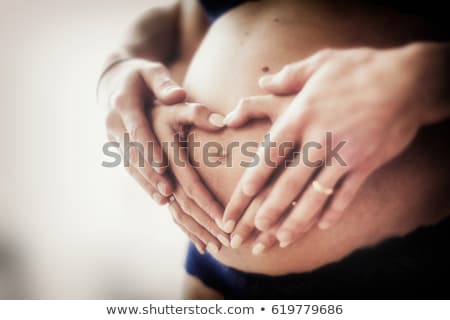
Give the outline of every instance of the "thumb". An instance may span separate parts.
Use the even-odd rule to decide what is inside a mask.
[[[331,57],[334,51],[329,49],[327,50],[323,50],[305,59],[298,62],[286,65],[276,74],[264,76],[259,79],[258,83],[261,89],[265,90],[273,94],[280,95],[293,94],[298,93],[311,76],[319,69],[321,65]]]
[[[270,94],[265,96],[257,96],[242,98],[238,103],[237,107],[225,117],[224,124],[232,128],[236,128],[242,126],[252,119],[269,119],[273,122],[278,112],[277,103]]]
[[[161,101],[163,104],[170,105],[177,103],[183,102],[186,97],[186,91],[181,87],[171,78],[169,70],[162,64],[153,62],[149,62],[141,69],[140,73],[145,83],[149,88],[157,99]]]
[[[175,122],[173,125],[177,127],[184,125],[192,125],[199,128],[210,131],[216,131],[224,127],[224,116],[218,113],[212,112],[209,108],[204,105],[197,103],[186,103],[177,105],[171,108],[175,114]]]

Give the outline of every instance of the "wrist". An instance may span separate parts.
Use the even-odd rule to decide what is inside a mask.
[[[410,96],[414,96],[414,101],[411,102],[413,106],[419,110],[421,125],[426,125],[442,121],[450,116],[450,46],[445,43],[420,42],[406,46],[405,49],[410,57],[411,67],[415,66],[413,75],[414,89]]]

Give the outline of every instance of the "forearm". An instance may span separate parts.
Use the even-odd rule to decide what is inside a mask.
[[[178,1],[169,5],[155,7],[150,9],[139,17],[129,28],[122,40],[117,49],[112,52],[108,60],[132,57],[133,58],[138,58],[166,63],[176,55],[178,47],[178,22],[180,6]]]
[[[417,108],[421,110],[422,118],[422,123],[425,125],[444,121],[450,117],[450,43],[427,43],[423,42],[411,45],[409,49],[414,56],[411,67],[415,64],[419,66],[416,80],[417,82],[417,89],[416,94],[412,94],[416,99],[412,102]]]

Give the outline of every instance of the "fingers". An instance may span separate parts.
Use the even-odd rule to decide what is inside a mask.
[[[167,203],[168,202],[168,198],[162,195],[147,181],[135,167],[128,167],[127,170],[128,172],[138,183],[154,200],[156,202],[161,205],[163,205]]]
[[[264,232],[260,233],[255,240],[252,249],[252,254],[255,255],[259,255],[276,245],[278,241],[276,237],[276,232],[278,229],[279,225],[276,225],[269,230]]]
[[[186,99],[186,91],[182,88],[174,81],[173,81],[167,68],[163,65],[159,63],[149,62],[146,66],[140,69],[140,73],[144,81],[156,97],[158,99],[164,104],[168,104],[169,105],[182,102]]]
[[[147,166],[146,169],[148,170],[147,177],[144,176],[139,169],[130,163],[131,164],[125,165],[128,172],[139,184],[146,192],[150,194],[155,201],[160,204],[165,204],[167,201],[168,190],[161,187],[161,183],[167,183],[167,178],[157,174]],[[125,129],[119,115],[112,111],[108,116],[107,120],[108,136],[111,140],[118,142],[121,147],[120,150],[122,154],[124,158],[124,152],[123,148],[124,144],[124,135]],[[130,149],[131,157],[133,157],[133,153]],[[149,175],[151,179],[148,178]]]
[[[254,220],[256,213],[260,206],[263,201],[263,195],[260,195],[254,199],[245,211],[242,217],[237,224],[231,236],[231,240],[230,244],[232,248],[239,248],[250,236],[255,229]]]
[[[239,127],[243,125],[252,119],[260,119],[267,118],[273,120],[274,112],[278,106],[274,105],[273,101],[272,96],[268,95],[269,96],[261,96],[249,97],[241,99],[238,103],[236,108],[226,116],[224,120],[224,124],[231,128],[235,128]]]
[[[291,212],[290,212],[277,233],[277,238],[280,242],[280,246],[283,247],[287,246],[295,240],[297,234],[305,233],[310,226],[310,223],[313,219],[318,217],[326,203],[330,195],[328,189],[335,188],[336,184],[345,172],[345,167],[335,167],[331,168],[325,167],[314,180],[312,184],[308,187],[297,201]],[[318,185],[321,187],[314,186],[314,184]]]
[[[126,136],[125,129],[120,116],[113,113],[109,113],[108,120],[109,135],[114,137],[114,139],[120,143],[122,155],[124,159],[124,166],[127,168],[135,168],[130,172],[139,171],[139,177],[144,178],[155,189],[157,189],[160,194],[165,197],[169,196],[172,192],[172,184],[170,180],[167,176],[156,173],[150,166],[142,155],[144,152],[144,146]],[[137,173],[134,176],[136,179]]]
[[[174,213],[180,209],[176,207],[176,206],[176,203],[172,203],[170,204],[169,205],[169,211],[171,212],[172,218],[174,222],[189,238],[194,244],[200,254],[204,254],[205,253],[206,245],[196,236],[192,233],[187,230],[183,225],[179,224],[177,218],[176,220],[177,213]],[[175,207],[171,207],[174,206],[175,206]]]
[[[186,194],[191,199],[214,220],[221,218],[223,210],[221,206],[212,195],[201,179],[196,171],[190,164],[189,160],[186,154],[186,148],[180,145],[179,137],[177,135],[173,142],[173,146],[168,149],[167,153],[169,158],[170,166],[174,175]]]
[[[333,197],[329,206],[325,210],[322,216],[318,225],[320,229],[325,230],[329,228],[333,225],[344,215],[345,209],[349,206],[366,179],[368,175],[360,173],[353,173],[346,177],[342,184]]]
[[[253,167],[247,168],[232,195],[223,215],[223,222],[226,232],[231,232],[237,221],[241,216],[253,198],[264,186],[275,170],[291,151],[294,147],[294,143],[287,141],[294,141],[293,131],[289,131],[291,125],[280,127],[273,126],[270,133],[265,138],[264,146],[259,149],[256,156],[257,164]]]
[[[181,187],[177,187],[174,194],[176,201],[180,207],[183,211],[185,213],[192,217],[197,223],[205,229],[212,235],[218,239],[224,246],[229,247],[229,236],[220,229],[212,218],[200,208],[196,204],[195,202],[190,199],[185,193]]]
[[[295,159],[298,164],[294,166],[287,167],[281,174],[279,178],[275,181],[274,186],[259,210],[258,211],[255,220],[255,225],[259,230],[264,231],[268,230],[273,224],[277,222],[284,212],[292,206],[293,201],[298,201],[298,198],[307,183],[310,179],[312,174],[317,170],[317,167],[309,166],[302,161],[300,161],[300,155],[297,155]]]
[[[183,211],[180,207],[176,201],[175,201],[170,204],[169,209],[173,218],[174,222],[178,225],[190,235],[195,235],[196,239],[200,240],[202,243],[206,244],[206,250],[211,254],[215,255],[220,251],[221,245],[219,241],[210,233],[195,221],[192,217],[185,213]]]
[[[286,65],[277,73],[273,75],[268,75],[264,76],[259,79],[259,85],[262,89],[272,93],[280,95],[297,93],[303,87],[306,82],[319,67],[332,56],[334,50],[329,49],[325,49],[299,62]]]
[[[175,125],[179,126],[182,125],[194,125],[195,127],[211,131],[215,131],[225,127],[223,122],[224,118],[221,114],[211,112],[207,107],[201,104],[197,103],[186,103],[186,104],[174,106],[172,109],[175,114],[174,121],[175,119]]]

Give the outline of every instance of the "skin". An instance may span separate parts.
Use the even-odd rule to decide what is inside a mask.
[[[325,234],[313,230],[305,236],[302,242],[297,241],[287,249],[273,248],[260,258],[251,256],[252,246],[245,242],[239,250],[223,248],[215,255],[221,262],[244,270],[274,274],[281,274],[292,271],[299,272],[313,269],[325,263],[339,259],[358,247],[362,247],[379,242],[389,236],[404,234],[413,230],[419,225],[424,225],[434,223],[443,217],[430,216],[426,217],[420,216],[419,212],[424,209],[419,207],[420,202],[425,201],[432,203],[432,199],[425,200],[425,196],[418,191],[423,183],[432,185],[435,192],[443,187],[435,182],[439,180],[431,175],[439,176],[445,173],[438,170],[432,174],[425,174],[422,180],[410,185],[414,192],[419,192],[417,195],[410,192],[400,193],[394,188],[385,194],[381,193],[374,197],[370,190],[376,190],[378,185],[392,185],[393,181],[390,177],[395,177],[400,181],[416,172],[418,168],[424,168],[426,161],[414,158],[417,152],[408,152],[401,160],[414,163],[409,169],[400,162],[390,165],[388,169],[383,169],[380,173],[371,175],[371,178],[359,192],[360,196],[355,199],[347,214],[337,226]],[[210,79],[206,72],[206,81],[200,77],[200,81],[196,80],[195,72],[191,72],[184,84],[190,101],[201,101],[208,104],[212,111],[223,113],[231,111],[240,97],[268,94],[256,86],[255,67],[259,70],[264,69],[264,65],[255,66],[252,62],[270,61],[269,70],[279,70],[289,61],[297,61],[310,55],[319,50],[323,40],[321,35],[327,35],[330,31],[326,25],[319,29],[321,33],[317,35],[317,44],[313,41],[308,44],[308,50],[302,51],[296,57],[293,49],[291,56],[285,56],[279,61],[278,57],[273,55],[277,50],[265,52],[256,46],[248,52],[260,52],[259,59],[250,60],[246,65],[249,72],[241,74],[242,79],[233,78],[235,86],[226,96],[214,90],[204,90],[198,89],[209,85],[212,88],[224,88],[223,83],[218,80]],[[227,176],[240,176],[241,172],[232,173],[211,175],[207,169],[199,169],[200,177],[212,190],[217,199],[224,204],[229,200],[232,192],[236,186],[238,179],[230,179],[228,183],[224,182]],[[248,4],[239,13],[235,13],[231,21],[238,24],[247,21],[242,30],[242,34],[236,33],[234,39],[243,41],[245,28],[250,26],[250,31],[263,30],[268,26],[263,24],[261,28],[251,29],[253,19],[259,11],[263,12],[260,21],[271,21],[272,15],[264,15],[265,10],[260,10],[257,4]],[[380,217],[372,217],[361,214],[367,210],[364,205],[374,209],[386,200],[394,207],[410,197],[422,200],[417,203],[413,201],[403,206],[405,212],[398,213],[384,208],[383,213]],[[250,140],[258,141],[271,126],[267,123],[257,125],[246,125],[246,129],[240,130],[236,137],[245,138],[247,133]],[[202,130],[198,131],[200,140],[226,139],[233,135],[233,130],[227,129],[223,132],[208,134]],[[191,215],[192,208],[177,206],[173,202],[174,208],[184,221],[199,220],[194,218],[190,220],[185,217]],[[357,39],[358,35],[352,35],[354,27],[347,30],[340,25],[331,23],[332,29],[342,28],[340,35],[335,37],[345,43],[346,39],[341,39],[342,35],[350,35]],[[376,27],[373,35],[366,35],[361,38],[372,38],[374,45],[387,46],[397,42],[394,40],[385,42],[377,40]],[[223,21],[222,28],[216,27],[215,34],[219,42],[223,41],[234,44],[231,39],[219,36],[227,23]],[[214,55],[207,55],[203,53],[199,54],[191,69],[199,71],[198,62],[203,60],[203,65],[210,59],[201,59],[201,57],[214,57]],[[268,193],[261,192],[255,199],[259,199],[259,203],[248,208],[253,207],[254,215]],[[333,240],[336,244],[333,248],[333,254],[320,252],[320,248],[326,248]],[[419,140],[410,145],[412,150],[427,150]],[[234,56],[236,64],[241,67],[246,55]],[[336,236],[338,240],[344,237],[353,238],[352,244],[342,241],[336,241]],[[245,44],[252,44],[252,40],[259,39],[255,31],[255,35],[246,40]],[[183,228],[192,238],[197,236],[192,232],[182,224]],[[327,38],[330,46],[339,45],[339,40],[334,42]],[[233,69],[224,62],[224,68],[228,67],[227,72],[233,74]],[[285,16],[281,15],[281,21],[289,20],[289,14]],[[215,181],[217,178],[222,184],[222,190]],[[158,118],[150,118],[152,122],[159,123]],[[267,192],[273,191],[273,187],[267,186]],[[273,240],[275,233],[267,233]],[[264,38],[270,43],[270,34]],[[156,134],[161,141],[163,135]],[[210,38],[208,43],[212,48],[212,42]],[[216,72],[220,73],[221,69],[217,67]],[[228,30],[234,28],[231,23]],[[384,232],[379,232],[378,228],[382,228]],[[196,237],[197,242],[201,242],[200,238]],[[311,18],[306,15],[302,19]],[[404,213],[410,209],[409,215]],[[356,233],[351,230],[360,229]],[[278,34],[274,29],[272,34]],[[212,231],[212,236],[218,231]],[[167,106],[161,110],[168,110]],[[392,192],[395,197],[390,198]],[[173,134],[168,130],[168,135]],[[311,34],[310,30],[305,34]],[[281,103],[277,106],[285,106]],[[206,242],[211,240],[204,238]],[[253,222],[251,218],[247,221]],[[284,259],[289,256],[289,260]],[[197,205],[196,201],[192,202]]]
[[[267,231],[278,222],[276,237],[283,248],[304,235],[318,221],[320,229],[327,229],[341,218],[362,185],[373,172],[399,155],[410,145],[421,127],[445,120],[450,114],[449,100],[441,93],[447,91],[441,84],[448,86],[445,76],[449,46],[445,44],[415,43],[415,44],[389,50],[381,50],[366,48],[321,51],[299,62],[285,66],[278,74],[261,78],[261,88],[279,95],[296,94],[291,103],[283,108],[272,108],[277,101],[276,97],[262,96],[243,99],[235,110],[227,116],[225,123],[230,127],[236,128],[255,118],[269,118],[273,123],[270,131],[272,141],[279,145],[285,141],[291,141],[299,145],[303,142],[314,141],[326,146],[325,132],[331,132],[335,143],[347,141],[339,154],[346,164],[333,163],[319,167],[306,165],[284,168],[254,217],[254,224],[260,231]],[[268,180],[276,168],[262,162],[257,166],[246,170],[225,211],[224,220],[233,226],[238,219],[249,219],[240,216],[259,191],[268,185]],[[313,175],[321,185],[337,189],[332,197],[318,192],[309,185]],[[308,154],[311,162],[326,162],[325,147]],[[246,240],[250,231],[239,227],[235,234]],[[274,154],[271,160],[279,166],[285,159],[284,155]],[[286,211],[290,212],[280,224],[279,219]],[[264,149],[260,148],[259,155],[264,157]],[[304,190],[299,198],[296,190]],[[292,209],[291,204],[294,199],[297,203]],[[361,122],[374,124],[361,126]],[[430,79],[425,84],[421,79]]]
[[[157,104],[170,106],[186,101],[186,91],[178,83],[182,80],[188,63],[207,29],[207,19],[194,1],[176,1],[168,5],[151,9],[143,14],[131,27],[123,43],[110,56],[105,63],[106,68],[99,81],[98,92],[99,103],[106,112],[106,126],[109,139],[120,143],[122,148],[125,134],[129,134],[131,141],[140,143],[144,149],[130,148],[130,166],[126,168],[128,172],[158,204],[166,204],[170,195],[178,195],[177,200],[179,206],[190,209],[195,202],[198,211],[207,212],[214,220],[222,217],[223,209],[200,179],[197,173],[188,163],[181,171],[176,167],[171,170],[167,170],[170,159],[164,153],[155,136],[151,125],[152,115],[148,112]],[[162,122],[166,131],[170,131],[176,125],[193,125],[197,120],[186,113],[186,117]],[[198,239],[204,239],[201,234],[195,235],[186,231],[192,229],[191,224],[183,225],[186,220],[178,219],[179,227],[188,234],[194,242],[199,243],[199,248],[202,252],[208,243],[200,243]],[[211,118],[206,118],[205,130],[216,130],[221,127],[222,115],[215,114],[211,124]],[[210,117],[211,113],[206,111],[206,106],[196,106],[192,114]],[[210,227],[207,225],[197,225],[197,230]],[[219,249],[221,245],[216,238],[215,244]],[[221,237],[221,241],[227,243],[225,239]],[[144,162],[140,163],[141,158]]]

